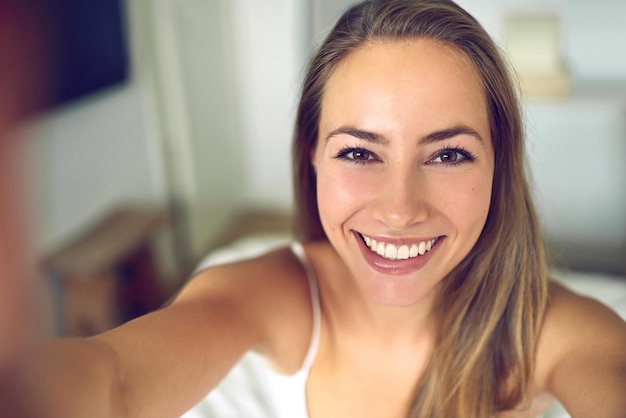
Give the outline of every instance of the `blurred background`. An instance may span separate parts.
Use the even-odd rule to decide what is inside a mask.
[[[49,327],[53,333],[80,335],[93,334],[160,305],[178,289],[198,262],[210,251],[242,235],[258,232],[289,232],[292,205],[290,147],[298,90],[308,55],[352,0],[54,0],[24,2],[21,10],[41,31],[40,42],[47,81],[46,97],[12,132],[23,162],[20,177],[31,247],[41,271],[44,304],[49,307]],[[572,268],[621,274],[626,272],[626,74],[626,25],[626,2],[619,0],[459,0],[508,52],[522,84],[527,123],[529,163],[534,191],[553,261]]]

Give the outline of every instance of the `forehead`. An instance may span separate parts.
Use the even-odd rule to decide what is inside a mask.
[[[409,128],[425,131],[446,128],[452,125],[467,124],[478,130],[485,139],[489,137],[489,129],[485,92],[474,64],[457,48],[448,44],[428,39],[413,39],[397,41],[378,41],[364,44],[351,53],[339,63],[327,81],[322,99],[320,131],[327,127],[331,129],[337,124],[353,124],[361,127],[379,130]]]

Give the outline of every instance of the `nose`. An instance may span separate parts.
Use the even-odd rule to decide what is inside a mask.
[[[428,218],[430,211],[428,187],[425,180],[414,167],[411,168],[390,170],[379,186],[374,211],[374,215],[378,221],[395,230],[402,230],[422,222]]]

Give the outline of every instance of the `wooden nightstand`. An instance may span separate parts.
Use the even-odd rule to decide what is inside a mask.
[[[59,280],[61,297],[61,334],[71,336],[87,336],[105,331],[133,318],[158,308],[163,302],[166,296],[159,279],[151,248],[151,242],[167,223],[167,213],[161,209],[125,207],[113,211],[95,225],[73,241],[56,251],[44,260],[44,269]]]

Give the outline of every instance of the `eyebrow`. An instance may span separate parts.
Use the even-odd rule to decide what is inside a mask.
[[[456,126],[451,128],[433,132],[420,139],[420,143],[431,143],[440,141],[461,135],[466,135],[471,136],[481,142],[484,142],[482,136],[475,130],[466,126]]]
[[[463,135],[471,136],[481,142],[485,142],[482,137],[476,130],[466,126],[461,125],[433,132],[421,138],[419,142],[423,144],[426,143],[433,143],[448,139],[456,136]],[[326,137],[326,141],[335,136],[344,134],[347,135],[370,142],[380,144],[387,144],[389,141],[384,136],[377,133],[351,127],[341,127],[330,132]]]
[[[381,135],[370,131],[367,131],[351,127],[341,127],[330,132],[326,137],[326,142],[330,139],[335,136],[344,134],[373,143],[384,144],[388,143],[388,140]]]

